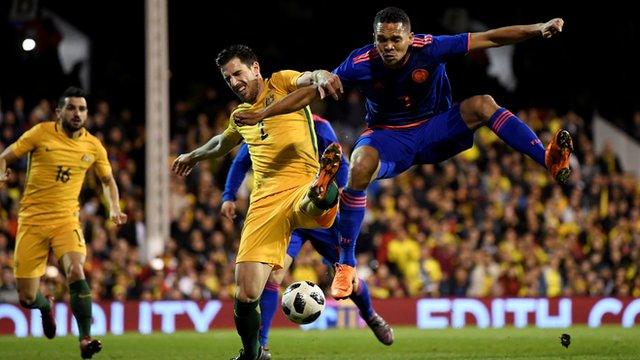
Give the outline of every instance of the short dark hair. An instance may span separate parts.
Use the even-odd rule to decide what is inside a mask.
[[[86,97],[86,94],[84,90],[78,87],[75,87],[71,86],[66,89],[62,94],[59,99],[58,104],[58,108],[63,108],[65,105],[65,99],[69,97]]]
[[[249,47],[245,45],[240,44],[236,44],[228,47],[219,52],[216,58],[216,63],[219,68],[225,65],[232,59],[236,57],[243,63],[248,66],[254,65],[252,63],[259,61],[254,51]]]
[[[406,26],[409,31],[411,29],[411,25],[410,20],[408,16],[405,11],[399,8],[395,7],[387,7],[377,13],[374,19],[374,24],[373,22],[374,29],[374,33],[378,23],[401,23]]]

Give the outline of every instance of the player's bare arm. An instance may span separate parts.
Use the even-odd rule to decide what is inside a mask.
[[[471,33],[469,40],[469,50],[484,49],[517,43],[529,39],[537,37],[550,38],[562,32],[564,22],[562,18],[555,18],[543,23],[524,25],[519,25],[504,27],[476,33]]]
[[[109,204],[109,208],[110,216],[111,221],[117,225],[121,225],[127,223],[127,215],[121,211],[119,201],[120,201],[118,188],[114,178],[112,174],[108,176],[102,177],[100,179],[105,197],[106,197]]]
[[[224,132],[211,138],[207,143],[188,153],[180,154],[174,161],[172,167],[172,171],[178,175],[183,176],[188,176],[198,162],[205,159],[221,157],[230,151],[242,141],[240,134]]]
[[[334,99],[338,100],[344,92],[340,78],[336,75],[326,70],[316,70],[312,72],[303,72],[297,81],[297,85],[299,88],[311,85],[318,85],[318,94],[322,100],[328,95],[331,95]]]
[[[338,101],[344,91],[340,78],[336,75],[326,70],[316,70],[312,72],[305,72],[300,75],[296,82],[298,89],[288,95],[280,101],[273,104],[260,112],[238,112],[233,116],[237,126],[254,125],[265,118],[297,111],[310,104],[316,98],[324,99],[328,94]]]
[[[262,111],[254,112],[247,111],[241,112],[236,112],[233,117],[235,122],[238,126],[253,125],[266,118],[298,111],[306,106],[311,104],[318,95],[319,85],[313,84],[297,89],[280,100],[263,109]]]
[[[181,176],[187,176],[198,163],[200,160],[195,157],[196,153],[201,154],[208,152],[211,149],[213,149],[218,146],[220,139],[220,135],[213,137],[206,143],[200,147],[191,152],[184,154],[180,154],[174,161],[172,167],[172,171]]]
[[[11,174],[11,170],[7,168],[7,165],[17,160],[17,157],[13,151],[11,146],[5,148],[0,155],[0,189],[4,187],[6,183],[10,178]]]

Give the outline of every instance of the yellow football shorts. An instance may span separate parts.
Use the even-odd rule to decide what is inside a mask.
[[[53,225],[33,225],[19,224],[14,255],[14,276],[17,278],[35,278],[44,275],[48,259],[49,249],[52,248],[57,261],[65,254],[71,252],[77,252],[86,255],[86,247],[85,242],[80,224],[76,221]]]
[[[329,228],[333,223],[337,213],[338,205],[326,211],[320,216],[315,218],[301,211],[301,205],[309,188],[308,183],[258,200],[250,204],[242,231],[236,263],[245,262],[258,262],[271,264],[277,268],[283,267],[286,252],[293,229],[300,228]]]

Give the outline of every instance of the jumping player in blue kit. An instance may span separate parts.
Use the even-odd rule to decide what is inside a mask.
[[[316,74],[313,85],[294,92],[260,113],[236,113],[235,122],[242,124],[252,124],[263,118],[300,108],[312,102],[318,94],[323,99],[326,93],[334,94],[342,91],[342,85],[358,88],[366,98],[366,120],[368,127],[356,141],[352,153],[347,187],[342,191],[340,199],[340,219],[337,226],[340,233],[340,256],[330,294],[337,299],[349,297],[357,280],[355,274],[355,243],[365,214],[367,186],[374,180],[394,177],[416,164],[432,164],[446,160],[471,147],[475,130],[486,125],[508,145],[546,167],[557,183],[566,183],[570,174],[569,159],[573,147],[570,134],[565,130],[558,131],[546,148],[531,129],[507,109],[500,107],[490,95],[474,96],[453,105],[445,64],[449,58],[466,54],[470,51],[512,44],[536,37],[549,38],[561,32],[564,22],[559,17],[540,24],[511,26],[475,33],[439,36],[412,33],[409,17],[399,8],[389,7],[377,12],[374,21],[374,43],[353,51],[332,74],[327,71]]]
[[[331,264],[338,262],[339,244],[339,234],[335,225],[328,229],[298,229],[293,231],[289,243],[284,267],[273,271],[263,291],[260,301],[261,317],[260,342],[264,349],[263,354],[269,353],[267,348],[268,336],[272,320],[278,304],[278,290],[286,272],[301,249],[304,242],[309,240],[317,252],[322,255],[325,260]],[[251,166],[251,162],[246,144],[242,144],[234,159],[226,179],[225,188],[222,196],[223,200],[221,211],[223,215],[231,220],[235,218],[236,207],[235,203],[237,191]],[[359,281],[357,289],[352,293],[350,297],[360,310],[361,316],[372,330],[380,342],[390,346],[393,341],[393,331],[383,318],[373,310],[368,288],[365,281]],[[316,115],[313,115],[314,125],[320,154],[327,146],[338,141],[334,131],[328,121]],[[347,184],[348,162],[344,156],[335,180],[339,188],[343,188]]]

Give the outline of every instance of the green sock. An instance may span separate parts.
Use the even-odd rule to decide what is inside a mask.
[[[322,210],[327,210],[332,208],[337,203],[339,195],[339,189],[335,181],[332,181],[328,186],[325,198],[321,200],[310,197],[316,207]]]
[[[51,310],[51,307],[49,302],[40,291],[38,291],[35,298],[34,302],[30,304],[26,304],[21,302],[21,305],[26,308],[33,309],[38,309],[42,311],[42,312],[46,312]]]
[[[70,303],[73,314],[77,321],[80,338],[86,336],[90,336],[90,332],[92,319],[92,295],[91,290],[87,282],[83,279],[72,283],[69,285],[71,298]]]
[[[254,358],[258,356],[260,347],[259,338],[260,321],[261,321],[260,313],[258,308],[259,300],[252,302],[245,303],[236,299],[234,303],[234,318],[238,334],[240,335],[243,344],[244,354],[249,358]]]
[[[327,203],[327,208],[329,209],[333,207],[337,203],[339,196],[339,189],[337,183],[334,181],[332,181],[329,186],[327,190],[327,194],[325,200]]]

